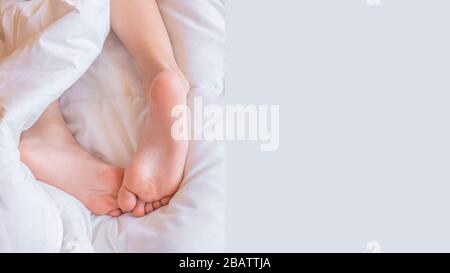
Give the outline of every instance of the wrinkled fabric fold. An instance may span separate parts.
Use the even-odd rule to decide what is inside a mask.
[[[21,1],[1,0],[0,5],[1,27],[0,59],[0,212],[0,252],[58,252],[63,250],[65,233],[75,229],[64,229],[63,224],[65,206],[59,206],[54,192],[45,190],[25,165],[21,163],[18,148],[18,143],[21,133],[32,126],[50,103],[57,99],[84,74],[101,51],[105,39],[109,31],[109,0],[45,0]]]

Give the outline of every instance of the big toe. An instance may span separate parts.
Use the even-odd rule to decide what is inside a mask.
[[[133,214],[134,216],[139,218],[144,216],[146,215],[145,208],[145,204],[142,200],[138,200],[136,205],[134,209],[133,210]]]
[[[125,212],[129,212],[133,210],[136,207],[137,201],[136,195],[130,191],[123,185],[122,186],[119,191],[118,196],[118,204],[121,210]]]

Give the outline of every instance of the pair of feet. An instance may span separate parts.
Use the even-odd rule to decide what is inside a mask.
[[[38,180],[56,187],[70,194],[78,199],[93,213],[97,215],[108,215],[116,217],[126,212],[131,212],[137,217],[141,217],[169,203],[170,199],[176,192],[181,182],[188,146],[187,141],[174,140],[171,135],[171,127],[174,121],[171,115],[172,108],[177,105],[186,104],[186,97],[189,86],[186,80],[177,73],[164,71],[160,73],[146,85],[145,92],[150,111],[137,150],[130,163],[125,170],[106,163],[88,153],[74,138],[65,123],[57,102],[51,104],[35,125],[30,129],[22,134],[19,147],[22,161],[27,165]]]

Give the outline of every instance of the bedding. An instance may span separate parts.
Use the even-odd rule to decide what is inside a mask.
[[[139,132],[147,111],[135,67],[127,51],[114,34],[109,32],[109,2],[105,0],[52,0],[14,1],[2,0],[0,4],[1,13],[0,48],[0,109],[4,110],[0,125],[0,251],[67,252],[215,252],[224,251],[224,148],[221,142],[191,141],[182,186],[169,205],[140,219],[127,215],[117,218],[93,216],[74,198],[57,189],[36,181],[28,168],[21,163],[17,147],[20,134],[34,123],[49,103],[58,98],[67,124],[78,141],[93,154],[108,162],[125,167],[137,145]],[[170,35],[178,63],[191,82],[189,101],[200,95],[205,103],[220,104],[224,88],[224,45],[225,29],[223,0],[159,0],[159,5]]]

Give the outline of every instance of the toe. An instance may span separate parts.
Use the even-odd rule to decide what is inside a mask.
[[[123,212],[129,212],[133,210],[136,207],[137,201],[136,195],[128,190],[123,184],[119,191],[118,196],[118,204],[120,208]]]
[[[141,217],[145,216],[145,203],[143,202],[144,201],[138,200],[136,205],[134,209],[133,210],[133,215],[138,218]]]
[[[119,209],[118,209],[116,210],[115,210],[109,213],[108,215],[112,217],[119,217],[122,213],[123,212]]]
[[[146,203],[145,208],[145,213],[148,214],[154,211],[154,209],[151,201],[150,203]]]
[[[163,206],[164,206],[168,205],[171,199],[171,197],[166,197],[164,198],[160,201]]]
[[[152,205],[153,205],[153,207],[155,210],[160,208],[161,206],[162,208],[162,205],[160,201],[154,201]]]

